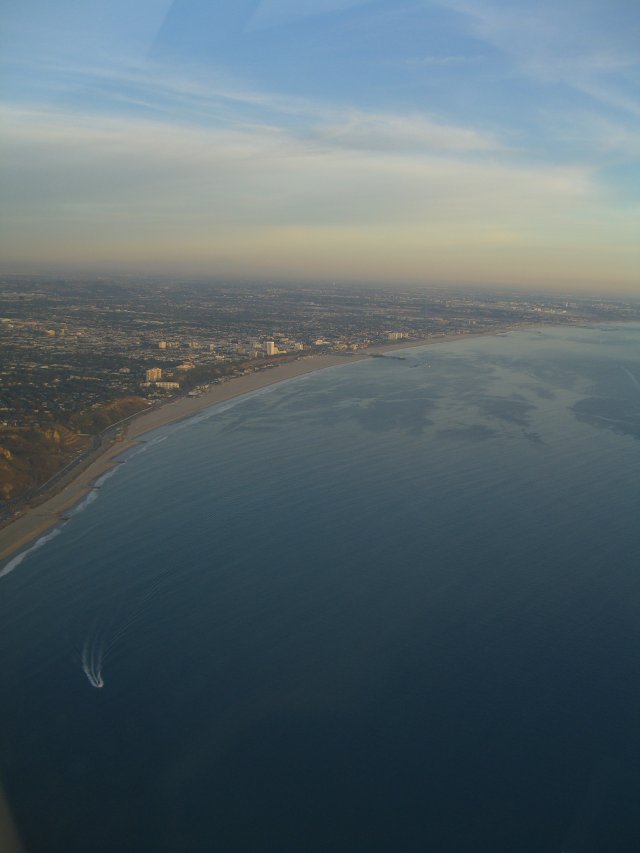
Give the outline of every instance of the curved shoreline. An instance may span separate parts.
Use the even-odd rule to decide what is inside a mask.
[[[85,467],[69,482],[37,506],[28,508],[18,517],[0,530],[0,578],[10,562],[34,546],[59,525],[67,521],[67,514],[75,507],[94,489],[96,481],[119,464],[118,457],[137,444],[146,433],[187,419],[218,404],[291,379],[332,367],[350,364],[387,352],[404,350],[415,347],[504,333],[525,327],[513,326],[482,333],[446,335],[419,340],[394,342],[343,355],[336,354],[310,355],[263,370],[232,378],[211,388],[197,397],[181,397],[168,401],[160,406],[140,413],[133,417],[126,428],[123,440],[115,441]]]
[[[67,520],[66,515],[90,493],[99,479],[119,464],[118,457],[137,444],[145,433],[182,421],[219,404],[287,380],[331,367],[352,363],[370,357],[369,350],[349,356],[333,355],[319,355],[302,358],[267,369],[236,377],[215,386],[197,397],[182,397],[168,401],[160,406],[140,413],[134,417],[126,428],[123,440],[114,442],[84,468],[68,483],[37,506],[26,508],[23,513],[0,530],[0,574],[11,560],[34,545],[54,528]]]

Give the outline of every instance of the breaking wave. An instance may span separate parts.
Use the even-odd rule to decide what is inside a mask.
[[[96,500],[98,496],[98,491],[92,488],[81,501],[80,501],[67,513],[67,517],[71,517],[80,513]]]
[[[41,537],[32,545],[12,558],[0,571],[0,577],[8,575],[22,563],[30,554],[39,549],[54,538],[59,534],[63,525],[61,525],[49,531]]]

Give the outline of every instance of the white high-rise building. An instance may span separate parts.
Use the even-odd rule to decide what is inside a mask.
[[[274,341],[267,341],[265,345],[266,353],[267,356],[271,356],[278,353],[278,349],[276,346]]]

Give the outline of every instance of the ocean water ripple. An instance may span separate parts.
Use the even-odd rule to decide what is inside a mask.
[[[412,349],[409,361],[370,360],[305,377],[162,431],[96,487],[95,498],[29,555],[28,571],[2,570],[0,669],[11,701],[0,703],[0,764],[3,780],[30,852],[162,853],[256,850],[474,853],[483,850],[553,853],[563,849],[615,853],[634,849],[640,825],[631,793],[640,786],[640,739],[637,732],[640,584],[637,570],[640,444],[631,428],[638,404],[640,326],[628,325],[609,335],[600,328],[561,328]]]

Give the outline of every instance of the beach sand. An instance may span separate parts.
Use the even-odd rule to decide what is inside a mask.
[[[25,509],[21,515],[0,530],[0,578],[4,572],[1,567],[61,522],[67,513],[90,492],[95,481],[117,464],[119,455],[138,442],[143,433],[183,420],[220,403],[295,377],[331,367],[353,363],[384,352],[404,350],[413,347],[504,332],[518,327],[491,332],[460,335],[440,335],[422,340],[400,341],[351,353],[339,354],[310,355],[266,369],[230,379],[214,386],[197,397],[182,396],[134,416],[125,427],[123,439],[112,443],[85,467],[69,482],[36,506]]]
[[[180,397],[141,413],[130,420],[125,430],[123,440],[115,441],[76,475],[71,481],[37,506],[25,509],[21,515],[0,530],[0,565],[7,562],[14,555],[22,551],[58,524],[70,510],[90,492],[94,482],[118,463],[117,458],[138,441],[143,434],[156,429],[191,417],[199,412],[226,401],[292,378],[331,367],[352,363],[370,356],[372,350],[343,355],[335,354],[310,356],[230,379],[214,386],[197,397]],[[390,348],[398,349],[397,344]]]

